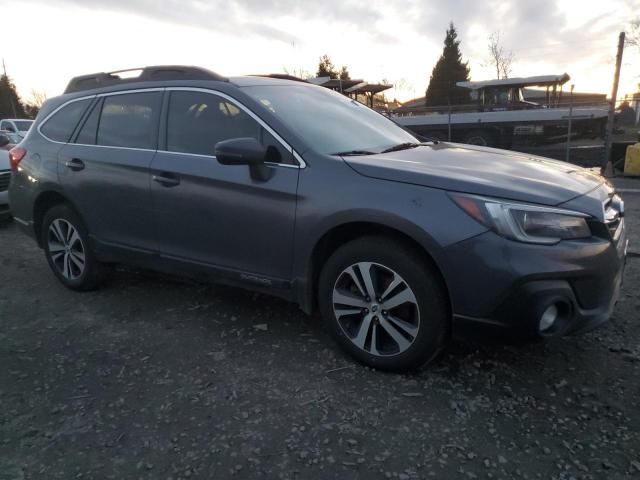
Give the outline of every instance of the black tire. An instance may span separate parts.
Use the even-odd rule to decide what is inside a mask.
[[[465,135],[463,139],[462,143],[473,145],[488,147],[494,147],[497,145],[496,136],[493,132],[486,130],[473,130]]]
[[[369,236],[356,239],[339,248],[327,261],[320,274],[318,296],[319,306],[326,326],[342,348],[362,363],[381,370],[398,371],[416,369],[433,359],[438,354],[449,335],[450,317],[446,294],[437,273],[416,248],[383,236]],[[370,277],[379,285],[377,291],[387,289],[394,278],[404,281],[395,289],[391,290],[378,302],[363,307],[361,312],[341,315],[339,321],[336,311],[341,312],[360,309],[360,305],[349,307],[334,300],[351,283],[349,295],[360,297],[358,301],[368,301],[353,279],[352,272],[357,271],[361,286],[367,284],[361,272],[368,263],[373,264]],[[404,292],[404,285],[413,294],[411,301],[395,307],[391,306],[390,299]],[[390,335],[390,324],[405,337],[405,350]],[[403,324],[408,325],[417,333],[413,335],[396,327],[400,312],[404,314]],[[376,311],[381,312],[370,321],[367,336],[356,334],[364,332],[365,319]],[[353,343],[364,337],[363,347]],[[389,311],[384,311],[385,305],[392,307]],[[376,348],[371,347],[376,338]],[[392,348],[396,342],[397,352]]]
[[[448,134],[444,132],[438,131],[429,131],[423,134],[423,138],[428,141],[433,141],[444,142],[448,141]]]
[[[87,291],[97,288],[103,279],[105,267],[99,263],[90,247],[88,232],[79,215],[67,204],[57,204],[49,209],[44,215],[41,228],[41,239],[46,258],[52,271],[61,283],[70,289],[78,291]],[[70,247],[58,243],[59,233],[65,238],[71,231],[68,226],[72,227],[77,233],[69,243]],[[79,267],[82,251],[84,260],[83,268]],[[57,231],[52,225],[60,227]]]

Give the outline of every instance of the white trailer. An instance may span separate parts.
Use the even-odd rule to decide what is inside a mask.
[[[400,108],[391,114],[396,122],[424,137],[444,140],[450,138],[463,143],[510,148],[514,142],[529,144],[550,143],[566,140],[568,120],[570,116],[569,97],[562,94],[562,85],[571,78],[566,74],[506,79],[475,82],[458,82],[457,86],[471,89],[471,98],[476,102],[470,105]],[[575,105],[572,109],[572,138],[597,138],[603,135],[608,113],[607,107]],[[523,98],[522,89],[530,86],[547,87],[546,104],[529,103]]]

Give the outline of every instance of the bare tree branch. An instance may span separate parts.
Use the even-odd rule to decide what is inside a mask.
[[[300,67],[301,68],[294,68],[296,67],[289,68],[283,65],[282,69],[285,74],[300,78],[305,80],[313,77],[313,74],[306,70]]]
[[[490,58],[489,63],[495,68],[497,79],[508,78],[512,70],[512,65],[515,61],[515,54],[511,51],[505,51],[500,39],[500,31],[498,30],[489,35],[489,40],[488,49]]]
[[[29,104],[34,106],[38,108],[38,109],[41,108],[44,103],[47,99],[47,95],[45,92],[32,89],[31,92],[31,100]]]
[[[627,45],[634,46],[640,49],[640,16],[630,22],[630,26],[629,31],[626,36],[626,41]]]

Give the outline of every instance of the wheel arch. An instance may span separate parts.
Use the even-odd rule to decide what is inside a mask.
[[[301,308],[307,313],[312,313],[317,305],[317,293],[319,276],[325,262],[339,247],[352,240],[366,236],[384,236],[404,244],[417,252],[423,262],[429,265],[436,274],[446,296],[448,308],[452,311],[450,291],[442,267],[442,261],[436,251],[435,242],[416,226],[399,225],[399,224],[392,225],[371,220],[365,221],[349,221],[334,225],[325,231],[312,248],[307,264],[307,268],[298,297]]]
[[[39,193],[34,202],[33,209],[33,226],[38,245],[42,248],[42,233],[41,229],[44,216],[49,209],[56,205],[64,203],[68,204],[76,213],[77,210],[66,196],[58,190],[47,190]]]

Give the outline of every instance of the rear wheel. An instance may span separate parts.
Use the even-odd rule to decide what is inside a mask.
[[[89,244],[87,230],[80,218],[71,207],[66,204],[58,204],[48,210],[44,216],[41,230],[42,240],[46,258],[52,271],[61,282],[67,287],[74,290],[90,290],[96,288],[103,276],[103,266],[97,262]]]
[[[423,137],[427,140],[442,142],[448,141],[448,137],[447,133],[439,131],[430,131],[423,134]]]
[[[487,130],[474,130],[465,135],[462,143],[487,147],[493,147],[497,144],[495,134]]]
[[[319,284],[319,304],[324,319],[330,331],[344,349],[357,359],[366,364],[384,370],[403,370],[417,368],[434,357],[439,352],[447,335],[449,322],[447,307],[444,292],[432,267],[420,258],[420,252],[385,237],[364,237],[346,244],[335,252],[327,262],[321,274]]]

